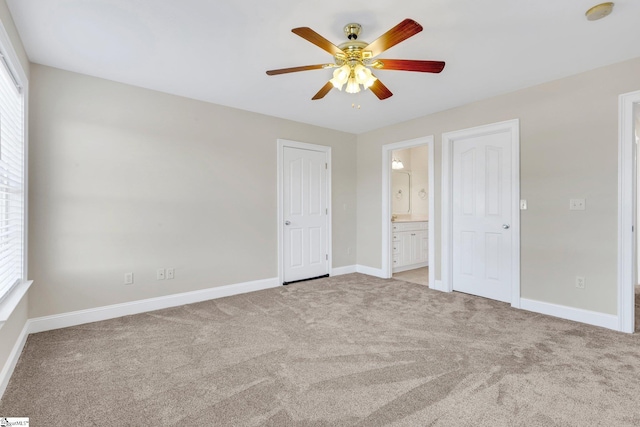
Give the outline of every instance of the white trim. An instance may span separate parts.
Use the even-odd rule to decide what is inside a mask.
[[[443,282],[440,280],[435,280],[433,283],[429,282],[429,288],[440,291],[445,291],[443,286]]]
[[[442,290],[446,292],[453,292],[452,271],[452,214],[453,193],[452,195],[453,165],[452,145],[455,140],[496,133],[509,132],[511,136],[512,146],[512,186],[511,190],[512,202],[512,219],[511,228],[512,232],[511,299],[511,305],[516,308],[520,308],[520,213],[519,209],[520,191],[519,119],[505,121],[442,134],[442,217],[441,230],[442,266],[441,270]]]
[[[618,316],[607,314],[581,309],[522,298],[520,301],[522,309],[538,313],[583,323],[615,330],[618,330]]]
[[[634,177],[634,165],[636,154],[633,146],[635,142],[633,112],[635,104],[640,104],[640,91],[619,95],[619,98],[618,185],[618,266],[617,292],[618,298],[617,305],[619,322],[617,328],[620,332],[634,333],[634,303],[635,299],[634,290],[636,279],[634,275],[637,256],[633,228],[636,224],[635,212],[637,186]]]
[[[376,277],[381,278],[389,278],[384,276],[383,270],[367,266],[361,265],[356,265],[356,269],[357,273],[359,273]]]
[[[17,54],[14,48],[10,38],[2,22],[0,20],[0,45],[3,49],[3,52],[8,60],[7,62],[18,81],[19,85],[23,88],[28,84],[28,79]]]
[[[24,282],[10,290],[5,299],[11,298],[11,294],[17,293],[16,289],[27,282],[28,272],[28,202],[29,198],[28,185],[28,158],[29,148],[28,139],[29,109],[29,80],[20,60],[13,46],[11,39],[6,30],[4,25],[0,20],[0,52],[4,54],[9,71],[13,78],[20,87],[23,99],[23,112],[24,116],[23,121],[23,161],[22,170],[23,174],[22,178],[23,188],[23,222],[22,231],[23,235],[22,248],[22,279]],[[2,307],[3,311],[8,306],[3,303]],[[0,322],[0,329],[4,322]],[[12,309],[7,315],[11,314]]]
[[[282,198],[283,194],[283,151],[284,147],[288,147],[321,152],[325,153],[325,158],[327,165],[326,183],[327,199],[327,207],[328,211],[327,218],[327,250],[328,254],[327,269],[326,271],[328,275],[332,270],[332,208],[331,204],[332,196],[332,151],[331,147],[282,139],[277,139],[277,227],[278,261],[278,280],[281,285],[284,281],[284,258],[283,254],[284,246],[282,241],[284,216],[283,211],[284,207]]]
[[[21,283],[20,283],[12,289],[0,303],[0,330],[9,318],[14,310],[27,292],[33,281],[26,281]]]
[[[336,276],[348,274],[355,273],[357,272],[357,268],[356,265],[349,265],[351,266],[346,266],[334,268],[331,269],[331,276]]]
[[[152,311],[189,304],[240,294],[272,288],[280,286],[276,278],[270,278],[194,291],[141,300],[89,309],[30,319],[28,333],[35,333],[78,325]]]
[[[7,387],[18,361],[24,347],[29,334],[28,330],[29,326],[29,321],[27,320],[14,345],[5,364],[0,372],[0,399],[1,399]]]
[[[392,212],[391,201],[391,179],[390,175],[391,167],[391,159],[392,151],[396,150],[428,145],[428,179],[429,190],[428,199],[429,207],[428,238],[429,245],[428,252],[428,265],[435,266],[435,222],[433,221],[435,208],[435,160],[434,135],[427,136],[405,141],[382,145],[382,244],[381,248],[382,254],[382,263],[381,276],[377,277],[387,278],[391,278],[393,273],[391,238],[392,234],[391,221]],[[435,268],[429,268],[429,283],[435,283]]]

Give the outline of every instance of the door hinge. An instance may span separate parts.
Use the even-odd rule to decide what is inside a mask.
[[[328,208],[325,209],[325,214],[328,214]]]
[[[326,254],[326,260],[328,260],[328,254]]]
[[[325,163],[325,169],[328,169],[328,163]]]

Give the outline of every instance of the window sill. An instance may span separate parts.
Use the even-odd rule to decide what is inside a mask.
[[[27,292],[33,281],[29,280],[21,283],[9,292],[5,299],[0,303],[0,329],[2,328],[24,296]]]

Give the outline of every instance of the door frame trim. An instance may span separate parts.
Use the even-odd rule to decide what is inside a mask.
[[[325,181],[327,202],[327,217],[326,232],[327,252],[328,256],[326,273],[330,275],[332,268],[332,209],[331,204],[332,196],[331,192],[332,184],[331,176],[332,166],[332,151],[330,146],[326,146],[283,139],[277,139],[277,238],[278,278],[279,284],[284,283],[284,256],[283,252],[284,248],[283,240],[284,224],[284,213],[283,187],[284,182],[283,157],[285,147],[321,152],[325,153],[325,160],[327,164],[327,171]]]
[[[428,231],[429,239],[428,255],[429,271],[429,287],[433,287],[435,283],[435,222],[433,219],[435,216],[435,169],[434,136],[431,135],[409,140],[382,145],[382,264],[382,278],[391,278],[393,273],[392,264],[392,252],[391,241],[392,237],[391,218],[392,214],[391,199],[391,160],[392,151],[426,145],[428,146],[428,171],[429,181],[428,185],[429,191],[428,197],[429,211]]]
[[[453,291],[453,253],[453,223],[452,219],[453,211],[453,196],[452,192],[453,170],[453,153],[452,146],[455,141],[473,137],[507,132],[511,134],[512,154],[512,183],[511,187],[512,205],[511,241],[512,247],[511,278],[511,307],[520,308],[520,212],[519,204],[520,198],[520,154],[519,119],[515,119],[446,133],[442,133],[442,207],[441,240],[442,249],[441,280],[437,289],[448,293]]]
[[[637,91],[619,95],[618,188],[618,272],[617,276],[618,314],[618,328],[619,332],[633,333],[635,329],[635,302],[634,287],[636,279],[634,275],[634,265],[637,261],[637,253],[635,247],[633,228],[636,222],[634,215],[637,184],[634,180],[634,158],[633,154],[634,132],[634,104],[640,104],[640,91]]]

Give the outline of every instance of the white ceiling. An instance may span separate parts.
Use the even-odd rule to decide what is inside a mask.
[[[618,0],[611,16],[599,21],[588,22],[583,13],[598,0],[408,0],[395,2],[379,0],[328,0],[311,2],[294,0],[7,0],[31,62],[37,63],[174,94],[348,132],[359,133],[602,66],[640,56],[640,0]],[[343,25],[356,21],[364,27],[359,39],[370,42],[407,17],[415,19],[425,30],[383,53],[380,57],[396,59],[427,59],[447,61],[442,74],[433,74],[380,70],[375,73],[395,95],[381,102],[369,90],[353,96],[333,89],[323,100],[311,101],[311,97],[330,79],[332,70],[318,70],[267,77],[265,70],[332,62],[331,55],[289,31],[294,27],[308,26],[337,45],[344,41]],[[351,107],[353,102],[362,106],[359,110]]]

